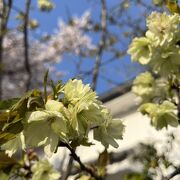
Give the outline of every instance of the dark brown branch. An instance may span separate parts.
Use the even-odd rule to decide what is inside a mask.
[[[73,160],[74,160],[73,156],[70,156],[68,164],[66,170],[62,175],[61,180],[67,180],[68,176],[69,178],[70,173],[72,170],[73,164]],[[77,149],[74,149],[74,153],[76,150]]]
[[[127,149],[129,150],[125,150],[121,152],[115,153],[109,153],[109,164],[113,164],[116,163],[121,162],[129,157],[134,151],[133,149]],[[70,173],[72,175],[74,175],[80,172],[79,169],[75,168],[74,167]],[[96,162],[96,160],[92,160],[94,161],[87,162],[87,164],[95,164]]]
[[[24,16],[24,24],[23,28],[24,38],[24,65],[28,75],[28,79],[26,85],[26,91],[29,90],[30,86],[31,78],[31,72],[29,60],[29,50],[28,35],[28,30],[29,16],[31,1],[32,0],[26,0],[26,4]]]
[[[101,10],[101,26],[102,32],[101,39],[99,45],[97,54],[96,59],[95,66],[93,70],[92,87],[93,91],[94,90],[96,89],[99,72],[99,69],[101,65],[103,50],[105,48],[106,44],[106,40],[107,26],[107,13],[106,0],[101,0],[102,9]]]
[[[171,84],[172,80],[171,77],[169,80],[171,85],[171,89],[172,87],[173,91],[174,89],[177,95],[177,103],[175,104],[177,107],[178,113],[177,114],[179,121],[180,124],[180,85],[178,81],[178,80],[174,82]]]
[[[3,59],[3,40],[4,32],[3,34],[4,28],[4,24],[3,26],[4,22],[3,24],[4,18],[3,20],[5,12],[5,7],[4,9],[5,4],[3,3],[2,15],[1,19],[0,30],[0,100],[2,97],[2,68],[3,64],[2,66],[3,61],[2,63]]]
[[[94,180],[103,180],[103,178],[97,175],[93,170],[93,169],[90,168],[83,164],[81,160],[80,159],[80,158],[76,153],[74,149],[69,145],[67,144],[63,144],[71,153],[71,155],[75,161],[79,164],[81,171],[84,171],[88,173],[94,178],[96,179]]]
[[[2,2],[2,11],[0,19],[0,99],[2,99],[2,75],[3,75],[2,71],[3,69],[2,70],[3,66],[2,68],[3,58],[3,44],[4,36],[7,30],[7,25],[9,18],[12,6],[12,0],[8,0],[8,1],[7,5],[4,0]]]
[[[180,121],[180,86],[179,88],[180,85],[178,85],[176,90],[177,90],[178,104],[177,103],[178,113],[178,117]]]
[[[7,6],[7,11],[5,8],[6,16],[5,14],[4,28],[4,29],[6,33],[7,25],[9,18],[12,7],[12,0],[8,0],[8,1],[7,5],[4,6]]]
[[[167,177],[166,180],[169,180],[176,176],[180,174],[180,167],[178,168]]]
[[[82,57],[80,55],[79,60],[76,65],[76,78],[77,78],[81,76],[81,65],[83,61]]]
[[[73,163],[73,157],[71,156],[68,163],[66,170],[62,175],[61,180],[67,180],[68,176],[69,176],[72,169]]]

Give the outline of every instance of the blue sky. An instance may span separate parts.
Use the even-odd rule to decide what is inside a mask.
[[[65,21],[67,21],[69,16],[76,15],[76,16],[80,16],[87,10],[91,11],[92,13],[92,18],[97,21],[99,20],[100,12],[100,3],[97,3],[98,0],[53,0],[56,5],[56,6],[54,10],[48,13],[41,13],[36,9],[32,10],[31,17],[37,19],[40,23],[40,28],[36,33],[36,37],[39,33],[40,36],[43,33],[53,33],[54,31],[57,27],[58,20],[61,19]],[[114,63],[109,65],[108,71],[109,75],[108,76],[114,81],[119,84],[120,84],[129,79],[132,79],[135,75],[139,73],[139,69],[136,73],[137,68],[135,68],[135,71],[132,69],[138,65],[130,66],[129,66],[131,62],[130,63],[130,58],[128,55],[123,61],[119,60],[114,62]],[[66,81],[70,78],[72,78],[75,70],[74,66],[70,60],[71,57],[67,56],[64,56],[62,62],[56,66],[59,68],[57,69],[67,72],[67,75],[62,79]],[[98,82],[97,90],[99,94],[108,91],[113,87],[115,87],[111,84],[100,78]],[[109,8],[114,6],[118,4],[120,0],[107,0],[107,7]],[[89,59],[84,63],[83,67],[85,68],[94,64],[94,59]],[[24,1],[25,0],[18,0],[16,5],[17,7],[21,7]],[[132,9],[132,14],[134,17],[138,15],[136,9]],[[97,36],[91,35],[92,39],[97,42],[98,40]],[[112,29],[116,34],[121,33],[119,29]],[[103,56],[104,59],[108,59],[109,58],[107,57],[111,55],[107,53]],[[32,0],[34,7],[35,7],[36,0]],[[123,71],[126,69],[127,74],[123,74]],[[87,78],[86,83],[90,82]],[[127,46],[129,42],[128,42],[124,44]],[[133,74],[132,71],[134,71],[135,72]],[[103,69],[100,70],[103,71]],[[144,20],[145,22],[145,17]]]

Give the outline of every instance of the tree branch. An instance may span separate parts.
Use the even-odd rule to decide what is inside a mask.
[[[179,88],[180,85],[177,86],[177,90],[178,104],[177,106],[178,110],[178,116],[180,122],[180,86]]]
[[[171,87],[173,89],[174,89],[177,95],[177,103],[176,104],[178,113],[177,114],[179,121],[180,124],[180,85],[178,81],[178,80],[174,82],[171,84]],[[170,84],[172,80],[173,79],[168,80],[170,81]]]
[[[120,162],[128,158],[134,151],[133,149],[128,149],[121,152],[115,153],[109,153],[109,164],[112,164]],[[75,174],[80,173],[80,170],[75,167],[71,170],[70,174],[73,175],[77,175]],[[87,164],[96,164],[96,160],[92,160],[92,161],[87,162]]]
[[[95,66],[93,70],[92,85],[92,89],[94,90],[96,89],[99,72],[99,69],[101,64],[102,58],[103,50],[105,47],[106,41],[107,25],[107,13],[106,0],[101,0],[102,9],[101,10],[101,26],[102,32],[101,39],[100,41],[98,50],[96,58]]]
[[[29,50],[28,35],[28,28],[29,18],[29,14],[31,2],[31,0],[26,0],[26,4],[24,16],[24,24],[23,28],[24,38],[24,62],[25,68],[27,72],[28,76],[28,79],[26,85],[26,91],[29,90],[30,86],[31,78],[31,71],[29,61]]]
[[[61,180],[67,180],[68,176],[69,176],[72,169],[73,163],[73,158],[74,157],[70,156],[68,164],[66,170],[62,175]]]
[[[167,177],[166,180],[169,180],[176,176],[180,174],[180,167],[178,168]]]
[[[2,68],[3,58],[3,44],[4,36],[6,32],[7,28],[7,25],[9,18],[12,6],[12,0],[8,0],[8,1],[7,5],[4,0],[2,2],[2,11],[0,19],[0,99],[2,99],[2,74],[3,76],[2,70],[3,66]]]
[[[74,149],[69,145],[65,143],[63,144],[65,148],[66,147],[71,153],[71,155],[73,158],[80,166],[81,171],[84,171],[88,173],[94,178],[96,179],[94,180],[103,180],[103,178],[97,175],[93,170],[93,169],[90,168],[83,164],[81,160],[80,159],[80,158],[76,153]]]

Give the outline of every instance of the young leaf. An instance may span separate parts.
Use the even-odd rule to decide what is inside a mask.
[[[46,104],[47,101],[47,83],[49,70],[47,70],[44,76],[44,100]]]
[[[16,98],[12,98],[14,99],[2,100],[0,102],[0,110],[5,110],[9,109],[16,103],[18,103],[16,102],[20,99]]]

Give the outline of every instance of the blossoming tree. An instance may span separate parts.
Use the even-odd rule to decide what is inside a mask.
[[[175,127],[179,126],[180,118],[180,9],[177,1],[167,1],[166,5],[171,13],[172,14],[164,13],[152,12],[147,19],[147,27],[148,29],[143,37],[134,38],[129,48],[128,53],[131,54],[132,60],[138,62],[143,65],[148,65],[150,69],[149,71],[143,73],[136,77],[133,84],[132,91],[139,97],[141,104],[139,110],[143,115],[147,115],[151,120],[151,124],[158,130],[169,127],[170,126]],[[179,167],[174,172],[167,177],[162,177],[162,179],[170,179],[179,174]],[[168,162],[166,158],[161,157],[160,159],[164,161]],[[169,165],[165,165],[166,168],[173,165],[173,163],[169,163]],[[158,161],[157,164],[153,166],[148,166],[154,168],[158,167]],[[146,176],[147,179],[154,177],[153,175],[150,177]],[[173,137],[171,141],[175,140]]]
[[[107,84],[107,87],[113,87],[119,85],[119,80],[114,80],[110,69],[118,68],[117,70],[117,76],[124,81],[132,78],[131,72],[133,68],[130,64],[123,62],[126,58],[126,52],[129,41],[133,36],[141,35],[144,31],[143,20],[140,13],[137,19],[131,18],[131,6],[140,6],[143,15],[144,13],[153,7],[136,1],[131,4],[129,1],[122,1],[114,7],[108,7],[106,1],[100,4],[102,8],[98,9],[100,18],[94,19],[91,14],[91,11],[86,11],[81,17],[73,16],[69,16],[68,23],[61,20],[57,23],[58,27],[54,29],[53,33],[39,34],[39,31],[41,27],[39,22],[32,15],[34,11],[41,11],[37,13],[50,13],[56,5],[52,2],[47,0],[34,2],[30,1],[19,6],[13,1],[6,0],[0,7],[3,13],[3,22],[1,28],[1,35],[2,43],[0,40],[1,54],[1,63],[0,94],[1,98],[6,98],[18,96],[23,92],[31,88],[42,87],[41,79],[42,79],[46,68],[48,68],[51,77],[55,80],[59,79],[66,73],[73,72],[70,78],[75,77],[79,77],[88,83],[92,83],[93,89],[99,89],[99,79]],[[56,65],[61,62],[65,64],[68,60],[67,55],[69,55],[74,68],[69,70],[63,69],[64,72],[60,72],[56,69]],[[142,70],[135,65],[137,73]],[[94,37],[97,37],[98,42],[94,42]],[[84,68],[86,64],[88,64],[88,68]],[[121,66],[127,66],[127,68],[121,68]],[[136,20],[136,26],[133,25]]]
[[[88,85],[84,85],[82,81],[77,79],[70,80],[65,83],[59,81],[57,84],[52,81],[48,85],[48,71],[45,75],[43,84],[43,88],[29,91],[23,97],[4,100],[0,101],[0,179],[31,179],[35,180],[48,179],[56,180],[60,178],[61,174],[46,160],[40,160],[33,149],[43,148],[46,157],[50,157],[57,151],[58,147],[65,147],[70,151],[72,157],[78,164],[82,173],[77,177],[80,179],[104,179],[106,174],[107,156],[107,150],[100,154],[97,166],[86,166],[77,155],[75,150],[79,145],[90,146],[98,140],[106,149],[111,145],[116,148],[119,146],[115,139],[122,139],[124,128],[121,120],[117,119],[113,119],[111,114],[107,108],[102,105],[95,92],[97,81],[98,73],[104,49],[109,48],[108,43],[113,44],[112,37],[107,32],[107,14],[105,1],[102,0],[101,25],[102,35],[101,40],[97,47],[93,46],[89,37],[84,34],[84,29],[88,27],[89,23],[89,14],[85,14],[81,19],[74,18],[71,24],[67,25],[62,22],[59,25],[62,30],[56,33],[51,37],[46,39],[45,43],[32,39],[28,44],[28,26],[36,27],[37,23],[29,20],[30,0],[26,0],[26,11],[20,13],[19,18],[21,22],[19,28],[24,32],[23,36],[17,32],[6,32],[9,15],[12,5],[12,1],[2,1],[0,5],[4,16],[1,20],[0,45],[0,64],[7,67],[6,71],[10,74],[14,74],[13,67],[23,69],[22,62],[25,62],[25,70],[29,77],[22,77],[22,75],[14,75],[14,79],[23,79],[22,83],[27,80],[27,90],[31,81],[39,83],[41,79],[33,77],[33,73],[30,67],[32,66],[34,71],[38,72],[42,70],[39,61],[47,62],[50,64],[59,60],[59,56],[66,52],[72,52],[76,54],[83,53],[83,57],[95,52],[97,53],[95,67],[93,70],[93,83],[92,88]],[[133,90],[140,98],[142,104],[139,109],[144,114],[149,116],[151,120],[151,124],[158,130],[170,126],[176,127],[179,125],[180,111],[180,44],[180,22],[179,7],[176,1],[168,1],[167,5],[173,14],[161,13],[153,12],[147,19],[147,25],[148,29],[144,37],[136,38],[132,41],[128,51],[131,54],[133,61],[137,61],[143,65],[149,65],[151,71],[140,74],[134,81]],[[43,11],[50,11],[54,6],[52,2],[48,0],[38,0],[38,6]],[[14,46],[18,49],[19,56],[14,56],[14,52],[10,48]],[[93,142],[89,141],[89,131],[93,131]],[[13,58],[17,61],[16,65],[7,65]],[[4,81],[0,76],[1,90]],[[44,52],[43,56],[39,53],[39,49]],[[176,175],[172,174],[168,179]],[[122,4],[126,7],[129,4]],[[115,21],[111,16],[111,21]],[[49,63],[50,58],[53,61]],[[8,77],[4,80],[8,81]]]

